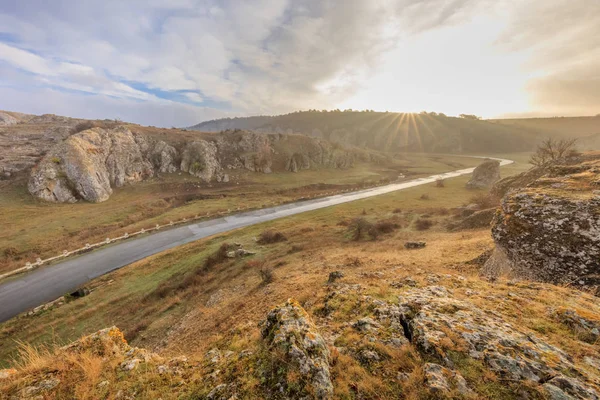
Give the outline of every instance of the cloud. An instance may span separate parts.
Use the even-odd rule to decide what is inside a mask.
[[[1,85],[81,92],[81,103],[90,101],[89,94],[103,95],[94,99],[109,98],[146,103],[155,111],[165,100],[180,101],[183,108],[208,104],[236,114],[276,113],[309,108],[331,108],[362,92],[369,77],[378,74],[386,55],[402,43],[411,41],[429,31],[467,24],[473,18],[498,14],[507,20],[506,31],[496,39],[497,51],[509,54],[527,52],[534,54],[523,67],[531,79],[528,89],[535,104],[543,108],[547,93],[556,93],[551,87],[553,76],[562,81],[578,64],[597,65],[599,3],[586,0],[535,0],[524,2],[513,0],[388,0],[374,1],[352,0],[179,0],[175,1],[145,0],[86,2],[71,0],[44,2],[0,2],[0,69],[13,71],[0,77]],[[32,74],[29,82],[9,80],[17,70]],[[144,123],[151,118],[132,111],[132,118]],[[573,81],[587,81],[589,74],[579,74]],[[405,61],[419,65],[423,61],[418,58]]]

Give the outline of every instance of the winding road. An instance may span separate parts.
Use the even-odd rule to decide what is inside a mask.
[[[6,321],[20,313],[55,299],[76,289],[87,282],[102,275],[162,251],[217,234],[252,225],[306,212],[435,182],[436,180],[456,177],[472,173],[475,168],[467,168],[436,175],[364,190],[257,210],[183,226],[118,243],[59,263],[38,269],[0,284],[0,322]],[[497,159],[502,167],[514,162],[510,160]]]

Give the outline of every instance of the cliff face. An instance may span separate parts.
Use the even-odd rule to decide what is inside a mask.
[[[73,135],[53,147],[32,171],[28,186],[30,193],[43,200],[53,202],[74,202],[80,199],[92,202],[106,201],[112,193],[112,188],[141,181],[158,173],[186,172],[206,182],[217,181],[229,181],[227,170],[244,169],[258,172],[287,171],[296,172],[302,169],[319,168],[350,168],[358,157],[365,158],[364,154],[335,146],[323,140],[296,135],[270,135],[241,131],[224,132],[205,139],[192,139],[170,144],[162,140],[155,140],[140,134],[133,134],[126,126],[112,129],[92,128]]]
[[[493,221],[492,233],[496,244],[502,248],[508,257],[516,274],[528,278],[559,284],[567,284],[586,289],[591,289],[597,292],[600,287],[600,155],[593,154],[536,168],[524,174],[500,182],[495,189],[495,193],[505,193],[502,204]]]

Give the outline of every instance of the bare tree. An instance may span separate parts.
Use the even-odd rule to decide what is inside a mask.
[[[557,140],[552,138],[548,138],[541,143],[534,154],[530,158],[530,163],[537,166],[543,165],[551,161],[557,160],[565,157],[572,151],[577,139],[565,139]]]

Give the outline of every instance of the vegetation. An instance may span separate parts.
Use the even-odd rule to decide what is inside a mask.
[[[535,152],[531,157],[529,162],[536,166],[541,166],[546,164],[549,162],[564,158],[573,150],[577,139],[558,139],[548,138],[541,143],[537,148]]]
[[[258,238],[257,243],[260,244],[269,244],[287,241],[287,237],[282,233],[277,231],[268,230],[263,232],[262,232]]]

